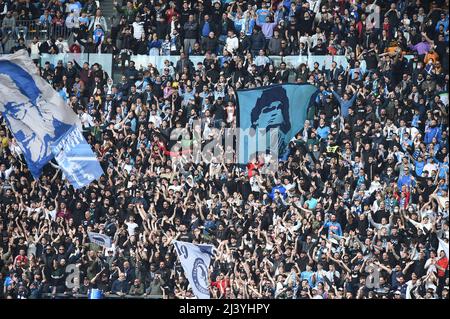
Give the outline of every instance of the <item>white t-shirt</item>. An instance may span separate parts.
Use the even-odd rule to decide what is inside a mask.
[[[50,218],[52,221],[56,219],[56,212],[57,214],[56,210],[52,210],[52,211],[47,210],[47,216],[50,217]]]
[[[36,42],[36,43],[31,42],[30,45],[30,56],[33,58],[35,58],[39,56],[39,50],[40,42]]]
[[[124,169],[129,173],[130,173],[133,167],[131,167],[133,166],[129,164],[125,164],[124,166],[123,164],[123,169]]]
[[[151,115],[149,118],[149,122],[153,122],[155,125],[155,127],[159,128],[162,122],[161,117],[158,115]]]
[[[437,165],[434,163],[428,163],[424,166],[423,171],[423,172],[427,171],[429,172],[429,176],[430,176],[432,171],[437,171]]]
[[[30,215],[35,213],[39,213],[41,212],[41,208],[34,208],[34,209],[29,207],[25,210],[27,210],[27,213],[29,217]]]
[[[174,186],[176,185],[172,185],[168,187],[168,190],[171,190],[171,188],[174,192],[181,191],[182,188],[184,188],[180,185]]]
[[[80,117],[80,120],[82,124],[83,128],[87,128],[93,126],[94,124],[92,116],[87,113],[83,113]]]
[[[260,192],[260,187],[258,181],[257,183],[257,178],[254,176],[253,175],[250,179],[251,188],[253,192]]]
[[[55,43],[59,50],[59,53],[66,53],[70,52],[69,47],[67,41],[58,41],[58,39]]]
[[[226,41],[226,45],[225,47],[227,51],[231,53],[238,49],[239,45],[239,42],[237,37],[231,37],[233,38],[227,37]]]
[[[9,144],[10,151],[12,152],[12,153],[20,156],[22,154],[22,150],[21,149],[16,142]]]
[[[141,36],[144,32],[143,22],[135,22],[132,24],[133,28],[133,37],[138,40],[142,37]]]
[[[138,226],[135,222],[125,222],[126,226],[127,224],[127,229],[130,236],[133,236],[134,234],[135,228],[139,227]]]

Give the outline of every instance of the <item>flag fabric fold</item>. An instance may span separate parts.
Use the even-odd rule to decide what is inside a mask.
[[[199,245],[181,241],[173,241],[178,256],[186,276],[194,293],[198,299],[210,299],[209,288],[208,269],[213,253],[214,246],[210,245]]]
[[[76,190],[99,178],[103,174],[103,170],[100,165],[95,154],[76,125],[73,125],[69,131],[52,144],[52,152],[68,181]]]
[[[448,259],[449,257],[449,243],[444,241],[443,239],[438,237],[439,244],[438,248],[438,252],[443,251]]]
[[[92,232],[88,232],[89,241],[103,247],[107,248],[111,248],[112,244],[111,238],[105,234],[103,234]]]

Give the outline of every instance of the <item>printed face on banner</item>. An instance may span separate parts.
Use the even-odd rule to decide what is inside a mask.
[[[303,124],[308,116],[308,112],[318,90],[315,86],[308,84],[299,84],[287,83],[249,89],[237,90],[239,110],[239,127],[240,133],[238,143],[239,150],[238,157],[240,163],[248,163],[254,158],[265,163],[261,171],[272,172],[277,170],[278,159],[287,157],[288,152],[288,144],[297,133],[303,128]]]
[[[3,93],[3,102],[7,98],[7,102],[0,103],[0,110],[7,121],[8,125],[19,144],[30,167],[31,172],[35,175],[47,161],[51,159],[52,155],[50,148],[50,143],[70,128],[71,124],[65,123],[54,117],[54,113],[48,111],[46,105],[49,102],[44,99],[41,91],[31,75],[25,70],[16,64],[9,61],[0,61],[0,89]]]
[[[280,149],[285,149],[285,137],[291,129],[291,123],[289,111],[290,109],[289,101],[286,90],[283,87],[279,86],[270,88],[264,90],[261,95],[257,100],[255,106],[251,112],[251,128],[255,129],[262,128],[266,129],[267,131],[274,128],[278,129],[279,138],[278,136],[279,143],[278,145]]]

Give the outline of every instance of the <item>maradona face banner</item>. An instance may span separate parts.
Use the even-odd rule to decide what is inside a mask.
[[[270,137],[270,142],[264,141],[266,146],[266,151],[276,151],[272,149],[274,145],[278,144],[278,153],[281,157],[287,150],[289,142],[302,127],[307,116],[307,112],[311,101],[317,90],[315,86],[307,84],[281,84],[264,87],[237,91],[239,110],[239,122],[238,127],[242,130],[254,130],[259,132],[264,130],[267,141]],[[239,145],[239,162],[246,163],[254,156],[255,150],[255,143],[250,143],[249,138],[241,138]],[[259,152],[263,151],[258,145],[261,141],[261,135],[257,134],[257,139],[256,148]],[[273,134],[277,135],[275,138]]]

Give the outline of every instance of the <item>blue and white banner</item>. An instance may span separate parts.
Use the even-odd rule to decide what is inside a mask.
[[[112,244],[111,238],[105,234],[103,234],[92,232],[88,232],[89,241],[103,247],[110,248],[111,248]]]
[[[13,54],[5,55],[0,55],[0,111],[23,153],[29,169],[32,175],[37,179],[41,174],[43,166],[53,158],[51,147],[52,143],[69,131],[74,124],[79,124],[79,120],[76,114],[66,105],[61,97],[39,74],[38,69],[28,55],[27,50],[20,50]]]
[[[187,278],[194,293],[198,299],[210,299],[209,288],[208,269],[213,253],[214,246],[210,245],[201,245],[180,241],[174,241],[174,245],[178,256],[185,273],[186,278]]]
[[[271,128],[278,133],[278,153],[280,156],[286,152],[290,140],[301,130],[306,119],[309,106],[318,90],[315,86],[307,84],[278,84],[275,85],[237,91],[238,102],[239,106],[239,128],[242,130],[254,129],[255,130],[264,130],[268,132]],[[240,139],[239,144],[239,161],[245,164],[252,155],[254,147],[246,139]],[[270,142],[264,144],[271,146],[274,144]],[[256,150],[261,151],[258,146]]]
[[[103,170],[100,165],[95,154],[76,125],[73,125],[70,130],[53,143],[51,148],[56,160],[70,183],[76,189],[83,187],[87,185],[94,180],[98,179],[103,174]]]

